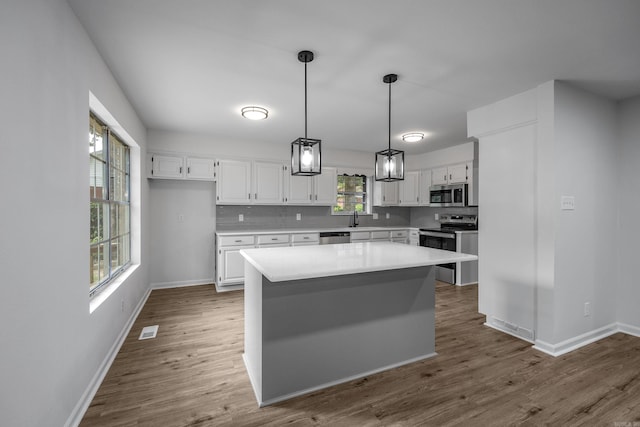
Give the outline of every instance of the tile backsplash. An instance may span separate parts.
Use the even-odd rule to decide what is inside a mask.
[[[350,225],[351,216],[331,215],[331,207],[301,206],[244,206],[218,205],[216,209],[216,231],[252,230],[311,228],[325,228],[346,227]],[[395,207],[377,207],[372,211],[378,214],[378,219],[374,220],[372,215],[359,215],[359,226],[410,226],[410,209]],[[239,215],[243,215],[243,222],[239,221]],[[299,213],[301,220],[295,219]],[[389,219],[385,218],[389,213]]]

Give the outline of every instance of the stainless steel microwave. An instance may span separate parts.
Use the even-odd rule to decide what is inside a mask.
[[[468,206],[468,184],[455,184],[451,185],[446,185],[430,186],[430,206],[439,207],[464,207]]]

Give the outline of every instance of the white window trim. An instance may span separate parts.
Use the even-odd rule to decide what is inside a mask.
[[[96,97],[93,93],[89,92],[89,109],[106,125],[117,134],[122,141],[129,146],[130,150],[130,231],[131,235],[130,258],[130,263],[122,272],[113,278],[99,291],[90,297],[87,289],[87,295],[89,299],[89,309],[92,314],[119,286],[125,282],[138,267],[141,262],[141,153],[140,147],[134,139]]]

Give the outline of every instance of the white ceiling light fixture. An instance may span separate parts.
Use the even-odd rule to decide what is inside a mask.
[[[387,84],[389,89],[388,112],[388,148],[384,150],[375,153],[375,181],[391,182],[404,180],[404,151],[391,149],[391,84],[397,81],[398,77],[396,74],[388,74],[383,77],[383,82]]]
[[[412,143],[420,141],[424,138],[424,134],[423,133],[415,132],[411,132],[413,133],[409,133],[402,135],[403,142],[404,141],[410,143]]]
[[[264,108],[256,106],[248,106],[241,109],[241,113],[243,117],[252,120],[265,120],[268,116],[268,110]]]

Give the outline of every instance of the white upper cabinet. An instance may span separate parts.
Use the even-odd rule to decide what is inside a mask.
[[[215,160],[210,158],[188,157],[186,159],[187,166],[186,175],[187,179],[199,180],[214,181],[215,179]]]
[[[151,154],[149,160],[149,167],[148,176],[149,178],[164,179],[184,179],[184,156],[170,155]]]
[[[441,167],[439,168],[435,168],[431,170],[431,175],[432,185],[443,185],[448,184],[448,174],[447,167]]]
[[[253,164],[253,184],[252,188],[253,194],[253,204],[280,204],[284,202],[283,193],[283,165],[279,163],[256,161]]]
[[[194,157],[178,154],[156,154],[154,153],[149,155],[148,168],[148,177],[156,179],[177,179],[215,181],[215,160],[212,158],[198,157]]]
[[[469,168],[467,163],[463,163],[461,164],[452,165],[447,167],[448,172],[449,184],[463,183],[467,183],[468,179],[468,170]]]
[[[319,205],[333,205],[336,203],[337,183],[337,169],[332,167],[323,167],[320,175],[314,176],[314,198],[313,203]]]
[[[374,181],[374,191],[373,202],[374,206],[392,206],[398,204],[398,191],[399,186],[397,181],[395,182],[390,182]]]
[[[462,163],[458,164],[442,167],[432,169],[432,185],[441,185],[463,183],[467,183],[469,178],[469,173],[470,163]]]
[[[285,202],[289,204],[300,205],[311,204],[313,195],[313,178],[306,176],[293,176],[289,174],[285,177],[286,189]],[[288,167],[285,173],[289,172]]]
[[[217,182],[216,189],[217,193],[216,202],[219,204],[247,204],[251,203],[251,162],[247,161],[223,160],[218,160],[216,164],[217,166]]]
[[[285,200],[287,204],[294,205],[324,205],[331,206],[336,203],[337,181],[337,169],[333,167],[323,167],[321,175],[316,175],[312,177],[306,176],[295,176],[291,175],[288,166],[285,170],[286,177],[285,178]]]
[[[432,184],[432,175],[431,170],[421,170],[420,173],[419,198],[419,204],[423,206],[428,206],[430,203],[430,188]]]
[[[419,171],[406,172],[403,181],[399,181],[398,185],[399,191],[398,204],[402,206],[417,206],[419,203],[419,195],[420,175]]]

